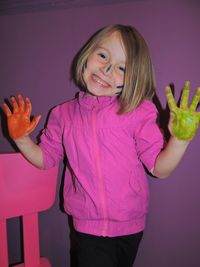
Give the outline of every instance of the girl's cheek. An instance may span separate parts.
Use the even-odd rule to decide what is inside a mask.
[[[116,85],[119,86],[123,85],[124,83],[124,75],[118,74],[118,77],[116,79]]]
[[[123,90],[124,86],[124,79],[120,79],[116,82],[116,86],[115,84],[117,90],[119,93]]]

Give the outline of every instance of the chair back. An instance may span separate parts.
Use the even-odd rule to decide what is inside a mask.
[[[39,243],[38,222],[38,212],[46,210],[52,206],[55,200],[57,180],[58,168],[57,166],[47,170],[40,170],[27,161],[20,153],[14,153],[10,154],[0,154],[0,267],[8,267],[8,258],[6,230],[6,219],[21,216],[23,217],[23,227],[24,249],[24,262],[26,267],[39,266],[40,259],[39,252]]]

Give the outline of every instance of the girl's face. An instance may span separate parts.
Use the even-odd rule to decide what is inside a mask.
[[[110,35],[104,38],[90,55],[87,60],[87,65],[84,70],[83,77],[88,93],[97,96],[111,96],[120,93],[123,88],[124,82],[125,68],[126,58],[124,48],[121,40],[120,33],[115,32]]]

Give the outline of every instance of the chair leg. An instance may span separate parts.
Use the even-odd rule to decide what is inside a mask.
[[[38,214],[36,213],[32,214],[31,214],[23,216],[23,230],[24,250],[24,262],[26,267],[33,266],[39,266],[40,262],[40,256],[39,237],[39,233],[38,218]]]
[[[35,266],[34,264],[34,267],[52,267],[48,259],[44,258],[40,258],[40,262],[39,265]],[[11,267],[26,267],[28,266],[23,263],[20,263],[22,264],[18,264]]]
[[[7,237],[7,233],[6,220],[0,220],[0,246],[1,250],[0,257],[0,266],[3,267],[8,267],[8,250]]]

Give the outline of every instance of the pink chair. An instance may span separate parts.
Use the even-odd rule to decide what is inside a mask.
[[[0,154],[0,267],[9,267],[8,258],[8,251],[7,238],[6,219],[15,217],[22,216],[23,228],[24,254],[24,263],[16,265],[14,266],[23,267],[51,267],[48,259],[40,257],[38,220],[38,212],[46,210],[51,207],[55,199],[57,179],[58,167],[47,170],[40,170],[32,165],[19,153],[15,153],[11,154]]]

